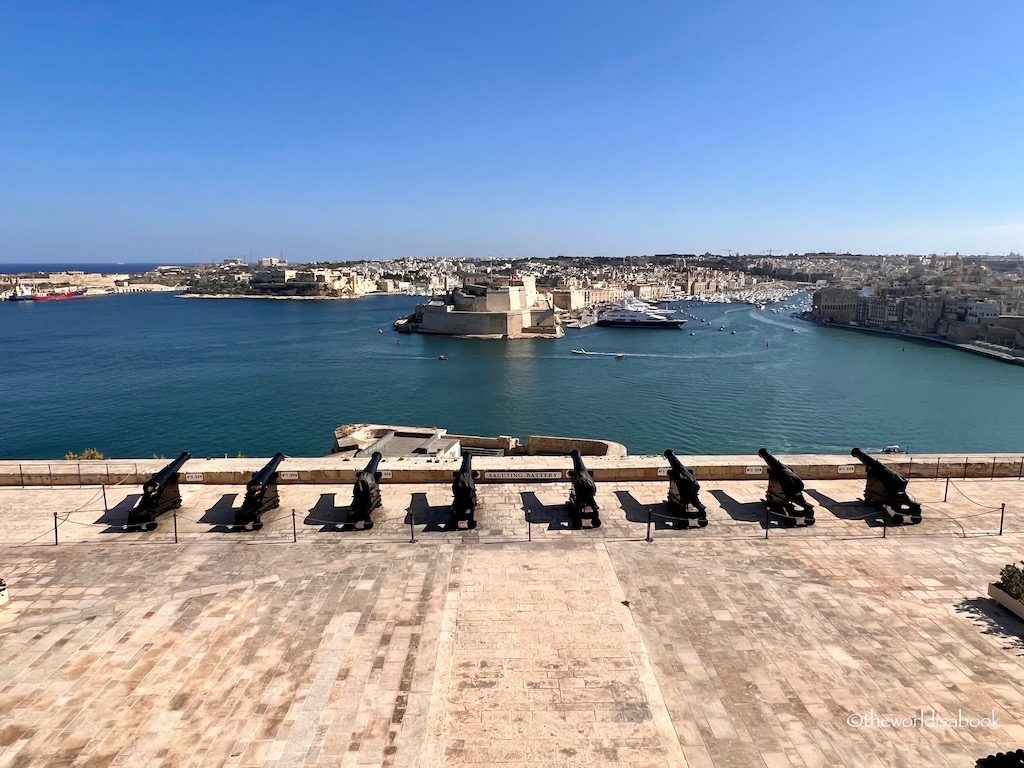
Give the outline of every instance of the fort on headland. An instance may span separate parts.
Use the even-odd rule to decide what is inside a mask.
[[[536,279],[533,275],[505,276],[478,273],[467,275],[463,286],[417,306],[413,313],[396,321],[393,327],[400,332],[432,334],[479,338],[497,338],[512,339],[545,337],[558,338],[563,335],[561,323],[556,313],[550,294],[539,294],[536,287]]]

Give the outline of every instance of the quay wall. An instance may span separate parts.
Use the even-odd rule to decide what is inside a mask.
[[[113,459],[94,461],[0,461],[0,487],[104,485],[138,485],[168,463],[169,459]],[[925,454],[877,455],[881,461],[907,477],[927,479],[956,478],[1024,478],[1024,451],[1012,454]],[[571,460],[566,456],[475,457],[473,467],[480,472],[479,483],[566,482]],[[335,457],[286,458],[279,467],[279,484],[329,484],[350,485],[367,460]],[[242,485],[267,462],[266,458],[193,458],[184,465],[178,479],[184,484]],[[662,481],[666,478],[667,460],[660,456],[587,457],[585,461],[598,482]],[[698,480],[755,480],[768,478],[764,462],[754,454],[724,456],[702,455],[679,455],[680,461],[693,470]],[[450,483],[460,460],[431,460],[419,458],[384,459],[380,465],[386,483]],[[829,455],[782,455],[778,457],[806,480],[827,480],[864,478],[864,466],[847,454]]]

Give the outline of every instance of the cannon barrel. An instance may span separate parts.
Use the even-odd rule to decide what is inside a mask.
[[[144,484],[144,493],[152,493],[157,491],[168,483],[178,472],[181,468],[191,457],[190,453],[186,451],[180,454],[177,458],[160,470],[152,475]]]
[[[584,462],[580,451],[576,449],[572,449],[570,453],[573,463],[573,472],[577,474],[584,473],[590,474]]]
[[[784,485],[788,494],[794,494],[803,490],[804,484],[802,480],[790,467],[779,460],[766,449],[762,447],[758,450],[758,454],[765,462],[769,469],[769,476],[775,478]]]
[[[247,484],[247,490],[256,491],[270,482],[279,465],[285,458],[283,453],[277,452],[262,469],[255,473]]]
[[[671,449],[665,449],[664,454],[665,458],[668,460],[672,470],[678,474],[682,474],[686,470],[682,464]]]
[[[866,466],[877,466],[881,464],[877,459],[867,454],[858,447],[854,447],[851,451],[851,455],[859,460]]]
[[[702,504],[699,498],[700,485],[692,471],[683,465],[671,449],[666,449],[663,454],[670,464],[668,475],[669,479],[669,490],[667,503],[677,514],[681,514],[682,518],[675,518],[682,521],[684,527],[689,527],[689,520],[696,518],[698,524],[701,528],[707,525],[706,507]],[[690,511],[691,505],[696,512]]]
[[[356,476],[352,491],[352,499],[348,521],[350,523],[362,520],[367,528],[372,527],[371,515],[374,509],[382,506],[382,502],[379,484],[382,474],[378,469],[383,454],[374,451],[364,469],[356,472]]]
[[[762,458],[769,467],[776,468],[783,466],[781,462],[772,454],[767,449],[762,447],[757,451],[758,455]]]
[[[446,525],[446,529],[458,529],[460,520],[466,520],[470,529],[475,529],[477,525],[475,514],[477,499],[475,480],[477,473],[472,468],[472,454],[463,451],[461,465],[459,470],[452,473],[453,480],[452,485],[453,500],[451,508],[451,515]]]
[[[366,466],[361,472],[367,473],[366,472],[376,475],[378,471],[378,466],[382,458],[382,454],[379,452],[373,452],[369,461]]]
[[[859,448],[852,448],[851,454],[865,465],[869,473],[875,473],[883,482],[899,484],[905,486],[908,481],[900,474],[890,467],[864,452]]]

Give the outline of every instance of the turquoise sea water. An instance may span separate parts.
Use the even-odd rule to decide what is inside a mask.
[[[47,458],[93,446],[110,456],[172,455],[185,448],[197,455],[320,455],[329,452],[334,426],[352,421],[441,426],[455,432],[489,435],[552,434],[608,438],[625,443],[631,452],[748,453],[763,445],[778,452],[847,451],[853,444],[875,449],[894,442],[916,451],[1024,451],[1024,369],[941,347],[815,326],[743,305],[696,305],[688,309],[711,324],[690,321],[681,331],[587,328],[558,340],[488,341],[397,335],[390,322],[413,309],[416,297],[382,296],[341,302],[181,299],[169,294],[142,294],[39,303],[0,303],[0,458]],[[574,356],[571,348],[631,354],[628,358]]]

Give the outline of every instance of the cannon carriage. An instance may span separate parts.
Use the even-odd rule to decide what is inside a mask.
[[[804,497],[804,482],[794,471],[764,448],[760,448],[757,453],[764,461],[768,468],[769,480],[764,502],[769,512],[777,517],[784,527],[793,527],[801,520],[805,526],[815,525],[814,506]]]
[[[688,527],[691,520],[695,520],[700,528],[708,525],[706,506],[699,499],[700,486],[692,471],[682,464],[671,449],[666,449],[664,454],[670,465],[668,472],[669,484],[669,489],[666,503],[671,510],[682,518],[683,523]]]
[[[246,492],[242,506],[235,514],[233,526],[236,529],[243,529],[251,525],[252,530],[260,530],[263,526],[261,518],[263,514],[272,509],[279,507],[280,503],[277,484],[277,468],[285,457],[278,451],[263,468],[254,473],[246,485]]]
[[[181,453],[178,457],[145,481],[142,489],[143,493],[138,505],[129,511],[125,529],[144,529],[148,531],[156,530],[158,517],[168,511],[180,508],[182,503],[178,480],[178,471],[191,457],[188,451]]]
[[[353,487],[351,504],[347,522],[351,524],[362,521],[364,530],[373,528],[372,514],[374,510],[382,506],[382,501],[379,483],[384,475],[378,468],[383,455],[378,452],[374,452],[364,469],[357,472]]]
[[[596,494],[597,488],[592,473],[584,464],[582,456],[578,450],[574,449],[570,452],[573,463],[573,468],[568,474],[573,485],[566,505],[570,513],[574,527],[582,527],[582,518],[587,517],[591,520],[591,527],[596,528],[600,527],[599,507],[596,500]]]
[[[461,521],[466,520],[468,529],[475,529],[477,525],[475,514],[477,503],[477,497],[475,481],[479,476],[478,472],[472,469],[472,455],[465,451],[462,456],[462,463],[458,471],[453,471],[453,478],[452,487],[453,499],[450,516],[445,529],[458,529]]]
[[[859,448],[852,448],[851,455],[859,460],[866,467],[866,483],[864,495],[865,502],[882,512],[890,525],[902,525],[909,516],[910,523],[917,524],[923,520],[921,504],[906,490],[909,481],[890,467],[864,452]]]

